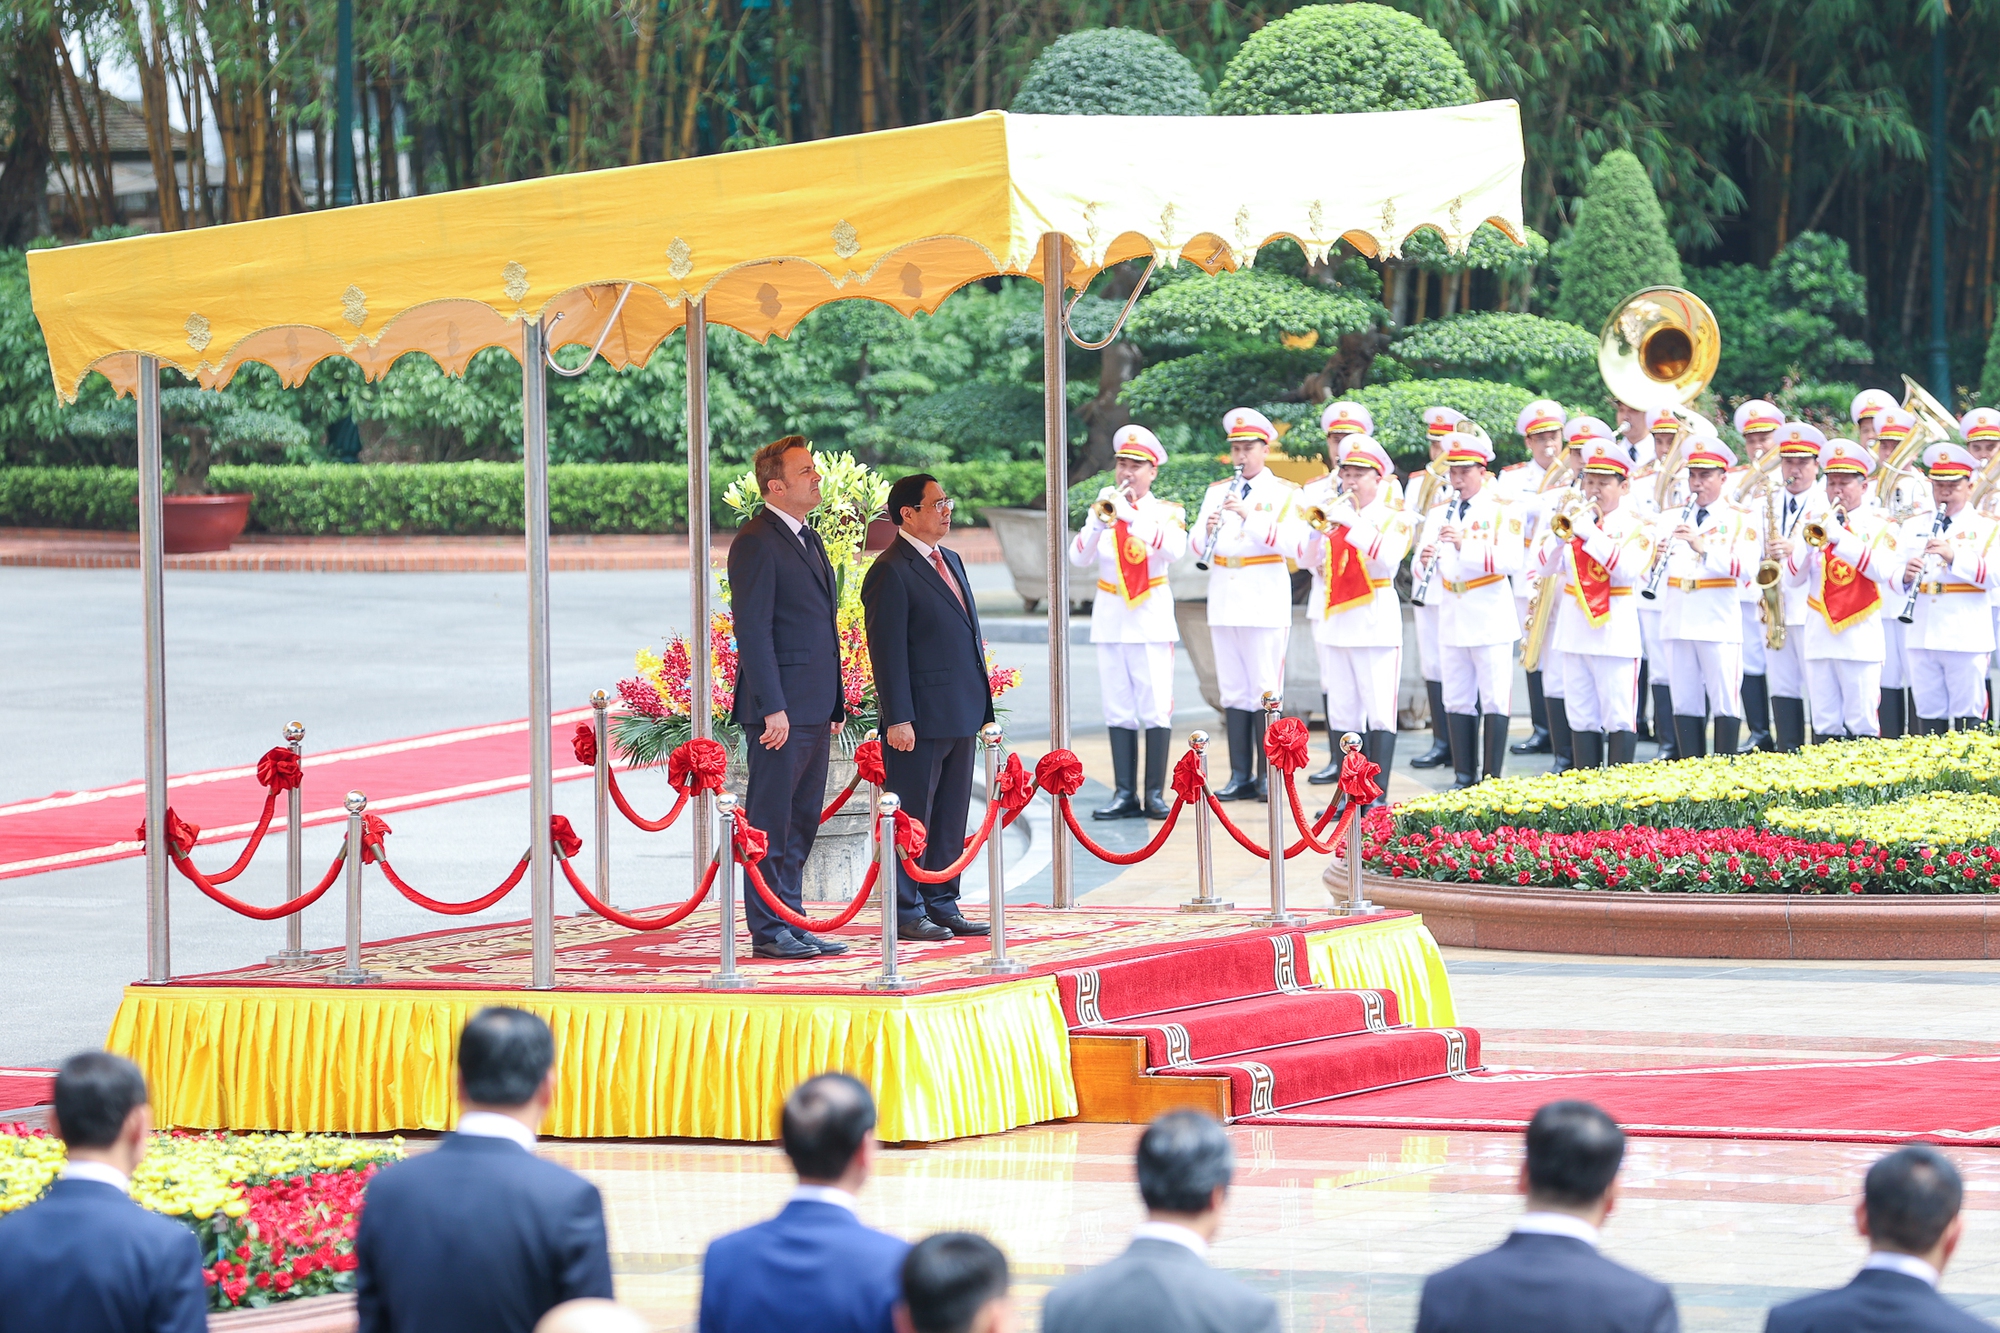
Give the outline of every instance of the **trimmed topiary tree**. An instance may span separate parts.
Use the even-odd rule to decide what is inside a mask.
[[[1056,39],[1035,58],[1009,110],[1018,113],[1077,115],[1205,115],[1209,104],[1192,63],[1165,39],[1136,29],[1114,28],[1079,30]]]
[[[1211,106],[1219,115],[1330,114],[1459,106],[1478,100],[1479,92],[1464,64],[1447,41],[1414,16],[1374,3],[1304,6],[1268,24],[1248,38],[1225,69]]]
[[[1622,149],[1606,153],[1593,168],[1570,235],[1556,247],[1555,265],[1560,284],[1553,316],[1594,332],[1626,297],[1650,285],[1683,285],[1683,270],[1650,179],[1636,156]]]

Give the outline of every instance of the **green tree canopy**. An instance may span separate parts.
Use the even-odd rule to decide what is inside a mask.
[[[1637,291],[1652,285],[1682,285],[1682,267],[1654,189],[1637,157],[1622,149],[1605,153],[1593,170],[1571,234],[1556,247],[1555,263],[1560,286],[1553,312],[1556,318],[1596,331],[1619,303]]]
[[[1192,63],[1167,41],[1151,33],[1116,27],[1072,32],[1055,40],[1036,57],[1009,109],[1018,113],[1077,115],[1205,115],[1209,102]]]
[[[1446,41],[1417,18],[1372,2],[1301,7],[1252,33],[1226,68],[1211,104],[1216,115],[1347,113],[1430,108],[1468,104],[1480,96],[1462,60]]]
[[[1343,335],[1367,331],[1379,325],[1384,313],[1377,301],[1305,283],[1285,275],[1254,269],[1204,274],[1178,281],[1148,296],[1128,320],[1128,336],[1143,346],[1170,349],[1242,347],[1273,344],[1282,338],[1313,339],[1313,345],[1334,345]]]
[[[1598,338],[1576,325],[1528,314],[1477,311],[1417,324],[1397,339],[1391,353],[1403,364],[1432,373],[1504,371],[1500,378],[1513,379],[1528,368],[1547,365],[1595,363]]]
[[[1873,359],[1869,347],[1855,336],[1867,312],[1865,283],[1850,267],[1846,241],[1811,232],[1802,234],[1774,256],[1768,268],[1731,264],[1687,270],[1686,284],[1713,308],[1721,329],[1723,355],[1714,384],[1715,392],[1730,401],[1778,395],[1786,383],[1844,382]]]
[[[1514,430],[1519,413],[1537,394],[1522,386],[1472,379],[1406,380],[1364,387],[1348,396],[1369,410],[1376,426],[1375,436],[1399,467],[1420,467],[1428,460],[1427,429],[1421,413],[1430,406],[1449,406],[1474,418],[1488,431],[1496,449],[1496,462],[1503,465],[1525,457],[1524,445]]]

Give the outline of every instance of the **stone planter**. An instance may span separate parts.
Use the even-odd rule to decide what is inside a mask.
[[[1320,685],[1318,661],[1305,606],[1293,606],[1293,625],[1287,646],[1284,703],[1284,714],[1307,719],[1324,714],[1325,704]],[[1195,670],[1203,700],[1220,714],[1221,704],[1216,678],[1215,661],[1208,625],[1206,600],[1175,602],[1176,621],[1183,648]]]
[[[1013,581],[1015,591],[1022,599],[1027,613],[1033,614],[1048,598],[1047,549],[1049,527],[1045,510],[1002,508],[985,509],[982,516],[994,533]],[[1080,610],[1092,603],[1095,597],[1095,577],[1088,572],[1073,569],[1071,573],[1070,593],[1073,610]],[[1065,544],[1075,535],[1065,527]]]
[[[867,786],[863,783],[837,814],[821,826],[801,876],[802,899],[806,902],[849,902],[865,875],[872,852],[869,823],[869,799]],[[835,738],[822,800],[822,806],[839,794],[856,775],[851,743]],[[725,789],[743,799],[747,795],[748,763],[742,752],[732,751],[725,775]]]
[[[162,534],[165,554],[186,554],[228,550],[246,525],[252,494],[242,493],[226,495],[183,496],[163,496]]]

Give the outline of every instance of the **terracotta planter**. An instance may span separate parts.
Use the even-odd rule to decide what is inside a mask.
[[[168,495],[163,498],[163,527],[164,549],[167,554],[184,554],[227,550],[246,525],[252,493],[225,495],[189,496]]]

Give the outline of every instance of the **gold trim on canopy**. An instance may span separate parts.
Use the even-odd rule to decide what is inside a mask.
[[[1002,274],[1038,276],[1044,236],[1066,236],[1069,284],[1080,287],[1109,263],[1148,254],[1189,260],[1210,272],[1252,263],[1261,244],[1291,236],[1317,259],[1343,238],[1367,255],[1395,255],[1411,232],[1429,226],[1455,251],[1486,221],[1519,240],[1524,153],[1516,103],[1499,101],[1446,109],[1337,116],[1213,117],[1054,117],[998,113],[863,135],[513,183],[224,226],[31,252],[28,271],[58,393],[68,402],[93,368],[128,392],[145,353],[209,386],[223,386],[247,360],[270,365],[292,386],[327,356],[348,356],[376,379],[402,354],[421,350],[454,374],[486,346],[518,352],[520,319],[560,314],[550,345],[595,345],[626,283],[634,285],[601,352],[616,367],[641,363],[683,322],[688,298],[704,300],[708,320],[765,340],[832,299],[868,297],[905,314],[931,310],[964,284]]]

